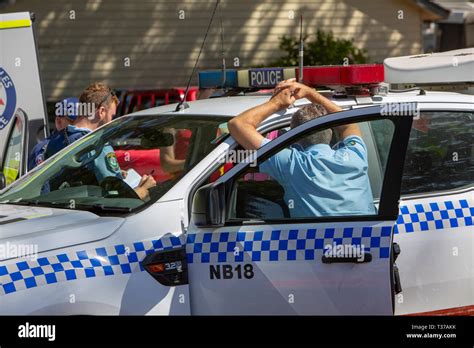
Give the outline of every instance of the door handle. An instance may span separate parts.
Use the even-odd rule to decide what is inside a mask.
[[[353,256],[340,256],[338,257],[337,255],[333,256],[327,256],[323,254],[321,261],[326,264],[337,263],[364,263],[371,262],[372,260],[372,256],[370,252],[363,252],[363,257]]]

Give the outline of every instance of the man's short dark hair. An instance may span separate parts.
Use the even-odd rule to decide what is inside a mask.
[[[313,119],[323,116],[327,114],[327,110],[323,106],[319,104],[310,104],[302,106],[298,111],[296,111],[293,115],[290,123],[290,127],[293,128]],[[306,137],[300,140],[299,142],[304,148],[310,145],[319,144],[329,144],[332,138],[332,129],[327,129],[316,133],[313,133]]]

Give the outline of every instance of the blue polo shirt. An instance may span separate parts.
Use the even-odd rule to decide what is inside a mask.
[[[51,136],[36,144],[35,146],[34,146],[28,158],[28,171],[29,171],[33,169],[40,164],[45,160],[44,155],[44,153],[49,142]]]
[[[311,145],[304,149],[296,144],[282,150],[259,165],[260,171],[269,175],[279,182],[285,190],[284,198],[290,209],[291,217],[335,216],[340,215],[368,215],[375,214],[375,211],[368,173],[367,147],[361,138],[357,136],[348,136],[332,148],[326,144],[319,144]],[[263,139],[261,147],[271,140]]]
[[[113,148],[112,146],[107,143],[102,147],[101,153],[90,163],[86,164],[85,168],[93,172],[96,178],[99,183],[107,177],[112,176],[123,179],[120,167]],[[63,131],[59,132],[54,136],[51,139],[47,145],[46,152],[50,157],[70,144],[91,132],[91,130],[86,128],[81,128],[70,125]],[[79,159],[82,162],[87,162],[90,157],[95,156],[95,152],[89,152]],[[46,182],[42,189],[42,194],[50,192],[50,186],[49,182]],[[58,174],[59,175],[63,174],[61,170]]]
[[[99,183],[104,179],[110,176],[114,176],[123,179],[120,167],[114,151],[113,147],[107,143],[103,147],[101,153],[90,163],[85,166],[92,171],[95,175]],[[91,130],[86,128],[81,128],[70,125],[67,128],[68,134],[70,134],[70,142],[74,142],[74,141],[91,132]],[[87,161],[87,158],[95,155],[95,153],[86,153],[83,158],[78,159],[82,162]]]
[[[45,160],[51,157],[63,149],[77,140],[81,138],[90,132],[90,130],[86,128],[82,128],[76,127],[72,125],[68,125],[65,129],[55,132],[50,138],[46,148],[44,152],[44,158]]]

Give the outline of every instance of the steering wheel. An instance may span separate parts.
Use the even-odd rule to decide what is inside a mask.
[[[105,192],[104,198],[127,198],[140,199],[137,193],[125,182],[121,179],[117,177],[113,176],[109,176],[104,179],[100,184],[100,185],[106,193]]]

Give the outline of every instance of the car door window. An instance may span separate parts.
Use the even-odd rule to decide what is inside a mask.
[[[24,149],[25,127],[24,122],[21,117],[16,117],[13,126],[12,124],[12,129],[3,161],[3,173],[5,177],[7,186],[17,180],[21,174],[21,168],[23,156]]]
[[[344,139],[332,139],[327,143],[323,143],[327,129],[314,132],[295,139],[292,144],[280,150],[268,158],[258,162],[256,166],[251,166],[237,177],[231,195],[232,199],[228,219],[286,219],[331,216],[377,215],[377,201],[380,196],[385,169],[394,131],[394,124],[388,119],[381,119],[357,123],[363,137],[349,136]],[[373,129],[385,129],[377,135],[384,141],[373,142]],[[381,184],[372,185],[373,181]]]
[[[212,173],[210,177],[208,178],[207,183],[215,182],[216,180],[230,170],[235,165],[239,162],[235,160],[238,158],[236,157],[232,158],[228,158],[225,163]],[[262,134],[265,138],[271,141],[286,133],[290,129],[288,125]],[[237,145],[235,152],[241,151],[242,147]],[[227,124],[225,124],[225,129],[228,134]],[[264,177],[265,175],[257,174],[257,176]],[[217,139],[219,139],[219,136],[223,135],[219,133]]]

